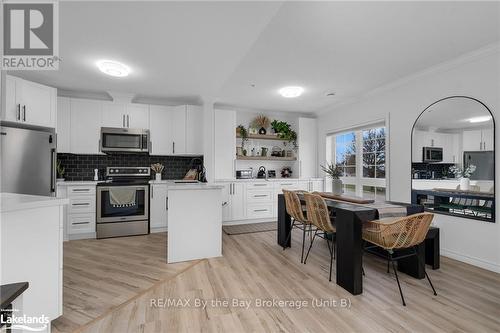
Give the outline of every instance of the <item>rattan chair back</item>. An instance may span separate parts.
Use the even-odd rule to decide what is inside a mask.
[[[386,249],[396,249],[409,248],[419,244],[424,241],[433,218],[434,214],[430,213],[421,213],[391,220],[390,222],[374,220],[376,221],[365,222],[363,230],[363,238],[367,241]]]
[[[320,195],[314,194],[305,193],[304,195],[306,203],[306,209],[309,222],[316,226],[319,229],[325,232],[337,232],[331,221],[328,208],[324,199]]]
[[[307,219],[304,215],[300,199],[297,194],[304,191],[295,191],[283,190],[285,201],[286,210],[289,215],[298,222],[307,223]]]

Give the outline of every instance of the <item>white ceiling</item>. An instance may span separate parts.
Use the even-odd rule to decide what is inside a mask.
[[[63,61],[58,72],[20,72],[15,74],[64,89],[90,92],[119,91],[135,93],[142,97],[191,102],[197,101],[201,98],[213,99],[221,104],[277,111],[314,112],[326,106],[366,92],[382,85],[500,40],[500,2],[416,2],[276,2],[60,2],[60,48]],[[121,61],[132,67],[133,73],[127,78],[107,78],[96,69],[94,62],[102,57]],[[302,97],[286,100],[276,93],[281,86],[302,85],[306,90]],[[328,92],[336,92],[335,97],[325,97]]]

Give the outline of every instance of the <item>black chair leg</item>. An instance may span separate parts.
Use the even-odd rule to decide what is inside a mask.
[[[392,255],[390,254],[389,256],[391,257],[390,261],[392,262],[392,265],[396,278],[399,290],[403,305],[404,306],[406,306],[405,300],[403,295],[399,280],[395,263],[392,259]]]
[[[306,264],[307,259],[311,249],[314,241],[317,234],[317,230],[316,230],[312,239],[309,247],[305,258],[303,263]]]
[[[329,281],[331,282],[332,271],[332,267],[334,251],[334,245],[333,240],[331,245],[330,246],[330,242],[327,238],[327,242],[330,254],[330,260],[329,277]]]
[[[390,261],[388,258],[387,263],[387,273],[390,273]]]
[[[303,224],[303,231],[302,244],[301,259],[301,263],[303,263],[304,253],[305,238],[306,234],[307,225],[305,224]]]

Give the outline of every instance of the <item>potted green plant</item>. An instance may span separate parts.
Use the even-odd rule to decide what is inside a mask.
[[[62,163],[59,159],[56,164],[57,180],[60,181],[64,181],[65,168],[62,165]]]
[[[247,152],[245,148],[244,147],[246,141],[247,143],[248,139],[248,130],[241,124],[237,126],[236,130],[238,135],[241,137],[242,141],[241,147],[243,156],[247,156]]]
[[[454,174],[456,178],[460,179],[460,189],[466,191],[470,189],[470,176],[475,172],[476,168],[476,166],[472,164],[470,164],[470,165],[463,169],[459,167],[455,166],[451,166],[449,169],[450,172]]]
[[[324,172],[332,179],[332,193],[338,195],[342,194],[342,181],[340,178],[342,175],[342,170],[339,166],[332,163],[330,164],[327,163],[326,167],[322,165],[321,167]]]
[[[287,142],[291,142],[292,143],[295,150],[297,150],[298,146],[297,141],[297,133],[293,130],[291,129],[291,125],[284,121],[272,120],[274,121],[270,124],[272,128],[279,138]]]

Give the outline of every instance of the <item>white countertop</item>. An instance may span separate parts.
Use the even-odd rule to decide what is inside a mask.
[[[152,185],[165,185],[167,186],[169,191],[172,190],[201,190],[218,189],[222,189],[223,187],[222,185],[218,185],[211,183],[205,183],[199,182],[195,184],[191,183],[177,183],[175,182],[179,180],[163,180],[159,181],[155,180],[151,180],[149,183]]]
[[[307,178],[284,178],[278,177],[276,178],[267,178],[269,179],[262,178],[242,179],[220,179],[215,181],[218,182],[264,182],[268,181],[271,182],[292,181],[301,181],[320,180],[324,180],[324,178],[317,177]]]
[[[0,208],[0,212],[5,212],[37,208],[44,207],[64,205],[69,203],[69,199],[62,198],[43,196],[21,194],[11,193],[1,193],[0,196],[1,203]]]
[[[56,185],[61,186],[90,186],[95,185],[100,181],[58,181],[56,184]]]

